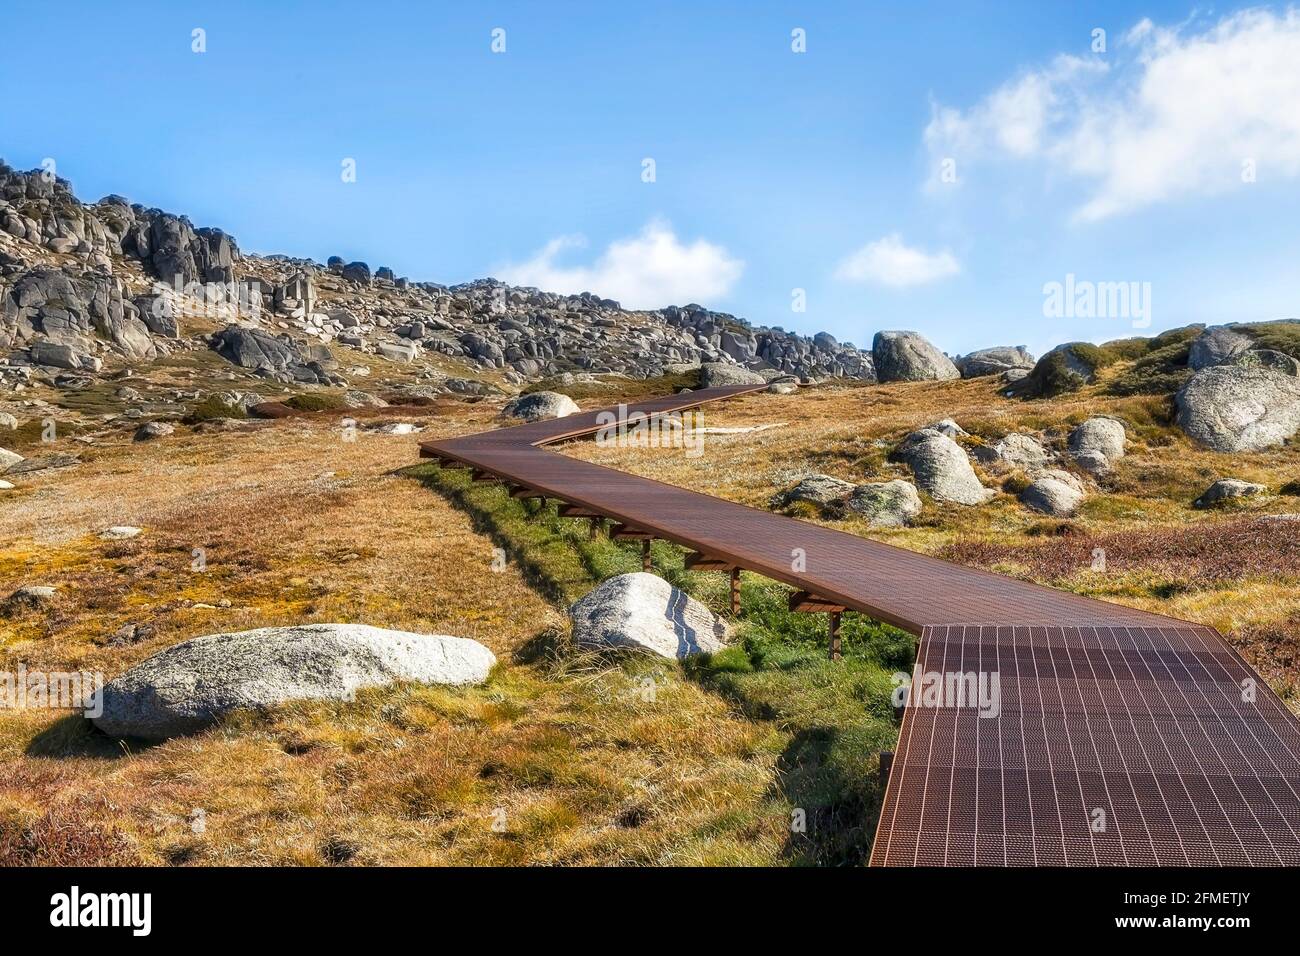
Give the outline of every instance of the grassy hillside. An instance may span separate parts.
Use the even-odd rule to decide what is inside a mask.
[[[0,596],[25,583],[58,587],[52,606],[0,616],[0,668],[95,669],[110,678],[157,651],[197,634],[312,621],[348,621],[480,639],[501,661],[485,687],[461,690],[400,687],[366,693],[350,704],[301,704],[232,717],[204,733],[150,747],[120,747],[75,718],[38,710],[0,712],[0,863],[571,864],[835,864],[864,860],[878,809],[877,755],[895,741],[890,674],[911,665],[912,639],[860,616],[846,615],[844,661],[825,660],[825,616],[788,614],[783,586],[746,574],[735,646],[687,666],[624,655],[596,655],[571,647],[564,607],[602,578],[640,566],[634,547],[586,539],[586,528],[415,459],[417,440],[493,428],[500,400],[357,411],[277,393],[289,417],[229,423],[216,403],[191,401],[189,422],[158,443],[132,443],[135,420],[105,421],[51,404],[59,438],[45,444],[33,414],[4,442],[25,454],[77,454],[80,465],[24,475],[0,508]],[[1289,523],[1266,518],[1300,511],[1300,463],[1294,446],[1230,457],[1195,447],[1172,425],[1170,395],[1114,387],[1175,342],[1114,358],[1095,383],[1052,398],[1008,400],[994,380],[805,389],[794,395],[755,394],[705,409],[705,426],[775,425],[763,431],[708,435],[703,455],[572,442],[557,450],[759,507],[810,471],[858,481],[908,476],[889,452],[907,431],[950,416],[966,429],[968,448],[1025,430],[1061,450],[1071,426],[1096,413],[1124,421],[1130,448],[1071,520],[1043,519],[1014,498],[1023,476],[976,471],[999,495],[973,509],[927,501],[912,527],[877,531],[856,517],[802,516],[897,545],[1219,627],[1293,707],[1300,707],[1300,565]],[[678,548],[655,544],[655,570],[718,610],[725,608],[725,576],[684,572]],[[1263,482],[1271,492],[1224,511],[1199,511],[1190,504],[1217,477]],[[588,408],[672,383],[617,383],[580,403]],[[138,539],[104,542],[97,532],[117,523],[143,527]],[[389,436],[366,430],[388,420],[421,426],[420,436]],[[165,378],[132,383],[146,393],[176,386]],[[1095,547],[1107,551],[1106,571],[1091,568]],[[797,809],[806,811],[806,832],[791,830]],[[492,571],[496,547],[509,556],[503,571]],[[344,414],[361,423],[354,433],[339,427]],[[192,568],[196,548],[206,556],[205,571]]]

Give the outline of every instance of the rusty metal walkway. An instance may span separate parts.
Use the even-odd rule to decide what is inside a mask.
[[[603,423],[597,411],[421,444],[421,454],[509,484],[519,491],[567,502],[572,514],[612,518],[633,535],[672,540],[721,567],[743,568],[792,586],[817,608],[854,610],[919,634],[917,675],[938,674],[951,692],[929,695],[916,683],[904,716],[872,854],[873,865],[1120,865],[1251,864],[1300,865],[1300,725],[1270,689],[1212,629],[971,568],[543,450],[540,446],[596,433]],[[673,413],[765,387],[747,385],[713,388],[634,403],[627,415]],[[964,675],[996,675],[998,712],[961,697]]]

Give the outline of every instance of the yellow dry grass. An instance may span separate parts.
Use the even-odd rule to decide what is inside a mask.
[[[280,421],[254,430],[197,434],[184,427],[162,442],[140,445],[110,425],[92,445],[64,440],[51,450],[83,454],[77,468],[25,476],[0,509],[0,595],[26,583],[59,587],[53,607],[0,620],[0,668],[102,671],[108,679],[163,647],[202,633],[311,621],[345,621],[478,638],[502,660],[485,687],[463,690],[411,687],[369,691],[350,704],[297,703],[266,714],[239,714],[204,733],[143,749],[122,749],[88,731],[82,720],[41,711],[0,711],[0,862],[262,864],[774,863],[787,858],[789,806],[775,782],[788,734],[769,722],[747,718],[673,667],[601,661],[563,651],[565,622],[514,570],[491,572],[492,544],[443,499],[392,471],[415,461],[417,438],[368,434],[346,441],[334,415]],[[979,442],[1015,430],[1043,430],[1059,446],[1069,425],[1095,413],[1115,414],[1130,424],[1131,451],[1077,521],[1097,530],[1176,525],[1211,519],[1188,504],[1213,479],[1230,475],[1277,486],[1298,476],[1295,449],[1228,458],[1195,448],[1164,422],[1159,400],[1078,395],[1047,402],[1007,401],[988,380],[759,394],[705,409],[706,425],[789,424],[763,432],[707,438],[703,456],[572,442],[560,451],[761,507],[804,472],[824,472],[859,482],[906,474],[886,456],[901,433],[952,416]],[[1297,615],[1294,582],[1253,580],[1158,599],[1138,580],[1083,576],[1070,585],[1095,595],[1235,630],[1276,625]],[[981,509],[927,505],[918,527],[877,532],[850,518],[836,526],[930,553],[966,535],[1022,540],[1040,519],[1005,494]],[[497,407],[484,404],[387,414],[427,426],[422,438],[490,428]],[[138,643],[114,647],[105,640],[126,623],[153,629]],[[103,542],[97,532],[123,523],[145,528],[136,540]],[[1300,510],[1281,497],[1250,505],[1260,511]]]
[[[780,733],[731,714],[725,703],[669,669],[655,675],[652,701],[636,671],[606,664],[564,674],[546,655],[527,663],[526,648],[562,638],[564,617],[529,588],[512,567],[494,574],[492,544],[444,500],[392,471],[415,461],[416,440],[363,433],[348,443],[334,421],[285,420],[251,433],[177,434],[156,444],[132,444],[127,431],[82,450],[86,462],[75,468],[29,476],[0,513],[0,594],[26,583],[59,587],[54,607],[0,621],[0,667],[103,672],[109,679],[151,653],[198,634],[308,621],[347,621],[477,638],[502,660],[487,686],[467,690],[403,687],[365,693],[353,704],[294,704],[264,715],[241,714],[201,735],[121,752],[80,720],[41,710],[0,712],[0,855],[5,862],[288,863],[769,863],[779,860],[789,811],[770,792]],[[494,410],[469,406],[457,421],[416,418],[433,432],[482,428]],[[107,647],[104,639],[128,622],[154,629],[143,642]],[[125,542],[101,541],[97,532],[120,523],[144,527],[142,536]],[[198,548],[207,562],[203,571],[192,565]]]

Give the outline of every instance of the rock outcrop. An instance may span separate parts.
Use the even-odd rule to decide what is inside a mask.
[[[91,711],[102,711],[92,721],[111,736],[158,740],[199,731],[233,710],[269,708],[293,700],[351,700],[358,690],[404,681],[450,686],[483,683],[496,660],[491,652],[476,641],[455,637],[402,632],[356,624],[312,624],[208,635],[183,642],[154,655],[107,684],[92,703]]]
[[[1266,350],[1243,351],[1228,363],[1203,367],[1192,376],[1176,395],[1177,423],[1188,436],[1211,449],[1224,452],[1251,452],[1278,446],[1300,432],[1300,362],[1282,353]]]
[[[872,351],[876,374],[879,382],[942,380],[959,378],[961,374],[951,360],[921,335],[910,331],[882,331],[875,334]]]
[[[332,342],[402,364],[421,364],[427,356],[441,356],[503,373],[508,386],[574,373],[652,378],[673,367],[725,366],[745,378],[791,376],[806,383],[829,378],[875,380],[872,355],[824,333],[813,337],[752,325],[737,317],[692,304],[649,311],[625,311],[618,302],[589,293],[562,295],[485,279],[454,286],[411,281],[386,268],[332,256],[326,265],[282,256],[246,256],[231,236],[219,229],[195,226],[182,216],[108,196],[95,205],[78,202],[67,183],[39,171],[22,174],[0,163],[0,233],[13,240],[22,256],[14,261],[0,248],[0,349],[27,348],[44,341],[64,347],[44,354],[64,364],[47,366],[83,374],[96,373],[113,354],[132,361],[190,345],[186,317],[196,314],[255,328],[273,337],[286,332],[298,341]],[[293,364],[267,374],[281,382],[312,381]],[[23,364],[5,366],[0,355],[0,389],[8,376],[27,381]],[[451,387],[449,379],[430,386],[443,393],[471,394]]]
[[[981,349],[956,359],[954,363],[964,378],[972,378],[1006,373],[1013,370],[1029,371],[1035,366],[1035,358],[1022,346],[1005,346]]]
[[[623,648],[647,651],[660,657],[682,659],[701,653],[713,653],[723,649],[728,633],[728,624],[702,604],[653,574],[639,572],[616,576],[604,582],[571,606],[569,610],[575,644],[596,648]]]

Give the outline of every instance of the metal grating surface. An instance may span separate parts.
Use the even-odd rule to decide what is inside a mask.
[[[1300,725],[1249,667],[1211,629],[981,571],[545,451],[538,446],[596,432],[599,412],[588,413],[423,444],[422,454],[465,464],[815,594],[919,634],[919,672],[997,674],[1000,710],[997,717],[980,717],[976,707],[908,706],[872,852],[873,865],[1208,865],[1300,863]],[[678,411],[766,387],[749,385],[708,389],[636,403],[633,413]],[[1255,680],[1255,701],[1244,700],[1240,682]]]
[[[873,865],[1300,865],[1300,736],[1295,719],[1247,665],[1210,629],[1186,625],[1170,627],[1071,627],[947,626],[924,631],[917,664],[922,673],[994,671],[1001,675],[998,716],[980,717],[977,706],[908,706],[871,857]],[[1255,701],[1247,703],[1242,681],[1255,681]]]

